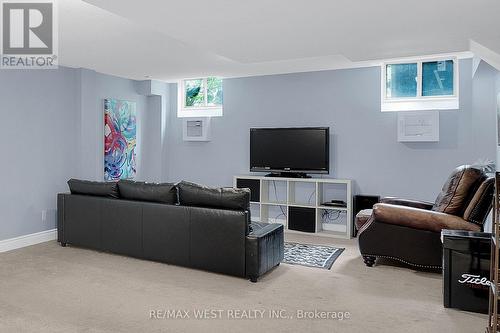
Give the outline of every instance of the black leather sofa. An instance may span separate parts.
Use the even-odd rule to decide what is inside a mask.
[[[104,183],[70,180],[69,184],[72,193],[58,194],[57,202],[58,210],[58,240],[63,247],[67,244],[124,255],[248,278],[255,283],[259,277],[280,263],[283,259],[284,243],[283,228],[282,224],[250,223],[249,190],[210,188],[187,182],[176,184],[153,184],[122,181],[115,183]]]

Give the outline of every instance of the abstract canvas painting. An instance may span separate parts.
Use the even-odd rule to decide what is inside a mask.
[[[133,179],[136,173],[136,156],[135,152],[136,144],[136,103],[134,102],[115,99],[104,99],[104,133],[105,141],[104,164],[104,178],[108,181],[123,179]]]

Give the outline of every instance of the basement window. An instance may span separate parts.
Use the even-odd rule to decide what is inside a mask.
[[[412,61],[385,63],[382,66],[382,84],[381,111],[407,111],[430,110],[446,110],[459,108],[458,83],[458,62],[456,58],[446,58],[442,59],[424,59]]]
[[[205,78],[186,79],[178,82],[178,117],[196,117],[219,116],[223,116],[223,100],[222,79],[215,77],[209,77]]]

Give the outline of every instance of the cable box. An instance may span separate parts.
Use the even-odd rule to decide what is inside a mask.
[[[333,201],[326,202],[322,204],[323,206],[338,207],[342,208],[346,208],[347,206],[346,202],[338,200],[331,200]]]

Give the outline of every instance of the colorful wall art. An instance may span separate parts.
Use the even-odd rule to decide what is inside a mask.
[[[128,101],[113,99],[104,99],[104,133],[105,141],[104,164],[104,177],[106,181],[110,181],[122,179],[133,179],[136,173],[136,155],[135,151],[136,145],[136,103]]]

